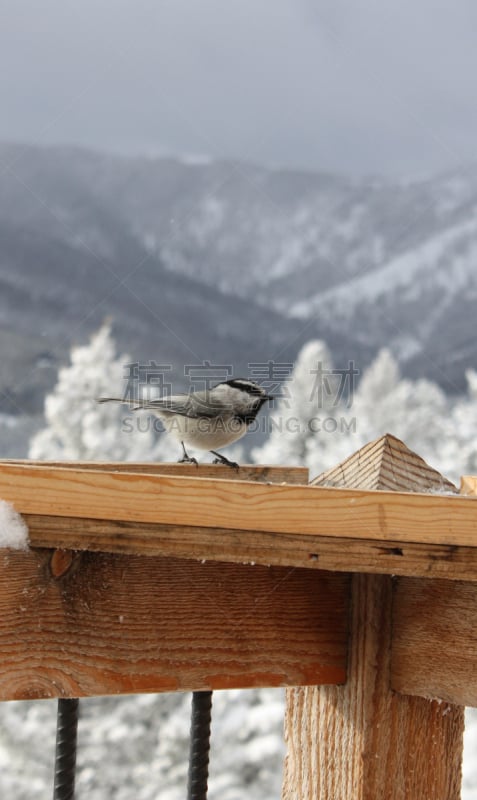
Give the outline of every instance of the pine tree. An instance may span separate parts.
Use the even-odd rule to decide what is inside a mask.
[[[97,404],[97,397],[115,394],[121,397],[124,365],[131,360],[125,355],[117,356],[110,323],[106,323],[92,336],[89,344],[72,348],[70,365],[60,369],[56,386],[45,401],[45,415],[47,426],[34,436],[30,444],[29,456],[34,459],[71,460],[107,460],[120,461],[157,459],[157,449],[151,425],[144,418],[142,426],[138,424],[139,416],[132,416],[127,407],[119,404]]]
[[[406,444],[425,458],[435,462],[440,439],[444,434],[444,422],[447,416],[448,402],[442,390],[433,382],[423,379],[416,380],[402,379],[397,361],[389,350],[383,348],[364,373],[355,396],[354,408],[360,440],[364,443],[387,433],[391,433],[404,440]]]
[[[437,447],[438,458],[443,465],[443,471],[457,482],[462,474],[477,474],[477,371],[469,369],[466,373],[467,383],[467,395],[455,398],[452,403],[450,413],[443,426],[443,433]]]
[[[263,463],[278,463],[309,466],[311,477],[339,462],[368,442],[388,432],[400,437],[411,447],[442,470],[457,456],[454,444],[449,452],[443,444],[447,441],[459,442],[461,458],[465,457],[467,463],[477,469],[477,441],[464,447],[458,431],[464,428],[464,417],[469,422],[473,419],[468,400],[458,403],[451,418],[446,396],[435,383],[423,379],[415,381],[402,378],[397,361],[388,349],[381,350],[363,374],[353,397],[346,388],[341,398],[338,383],[345,372],[334,370],[328,349],[323,342],[314,341],[307,344],[299,354],[292,376],[288,397],[282,400],[270,417],[271,434],[265,445],[253,452],[254,459]],[[469,386],[477,393],[477,373],[468,373]]]
[[[332,373],[333,366],[330,353],[325,343],[319,340],[313,340],[306,344],[300,352],[289,380],[282,385],[282,398],[276,404],[269,417],[270,437],[261,448],[255,448],[252,454],[255,462],[260,463],[299,465],[307,465],[310,444],[320,433],[324,420],[336,412],[338,391],[337,376]]]

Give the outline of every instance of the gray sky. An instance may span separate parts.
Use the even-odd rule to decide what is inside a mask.
[[[372,172],[406,176],[425,174],[477,160],[477,2],[471,0],[161,0],[0,0],[0,139],[44,143],[67,142],[127,153],[182,153],[247,159],[260,163],[322,169],[358,174]]]

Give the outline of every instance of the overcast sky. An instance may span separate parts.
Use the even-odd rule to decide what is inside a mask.
[[[408,176],[427,174],[477,160],[477,3],[473,0],[0,0],[0,139],[48,143],[75,143],[123,153],[166,153],[233,157],[263,163],[359,174],[372,172]]]

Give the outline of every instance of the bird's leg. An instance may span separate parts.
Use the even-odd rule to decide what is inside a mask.
[[[223,464],[236,469],[239,469],[239,464],[228,459],[221,454],[215,451],[211,450],[211,453],[216,456],[213,463],[216,464]]]
[[[187,452],[183,441],[181,441],[181,443],[183,450],[183,458],[179,459],[178,463],[195,463],[197,467],[198,466],[198,462],[194,457],[190,457]]]

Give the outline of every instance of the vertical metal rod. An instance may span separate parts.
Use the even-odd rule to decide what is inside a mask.
[[[74,800],[75,786],[75,776],[77,745],[77,728],[79,712],[79,699],[66,699],[60,698],[58,701],[55,764],[53,800]]]
[[[190,746],[187,800],[207,800],[208,783],[211,717],[212,699],[212,691],[201,691],[192,693],[192,704]]]

